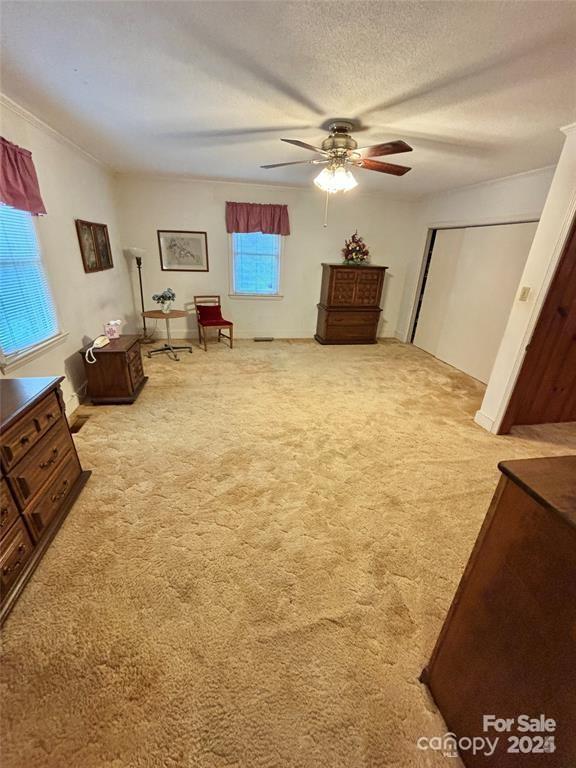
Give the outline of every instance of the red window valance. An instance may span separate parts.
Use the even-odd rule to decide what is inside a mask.
[[[268,234],[290,235],[288,210],[287,205],[275,204],[265,204],[226,202],[226,226],[229,233],[239,233],[260,232]]]
[[[0,201],[14,208],[36,215],[45,214],[46,212],[40,193],[38,181],[31,152],[12,143],[0,136]]]

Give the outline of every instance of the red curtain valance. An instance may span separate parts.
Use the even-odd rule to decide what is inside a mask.
[[[261,232],[267,234],[290,235],[288,210],[287,205],[226,202],[226,226],[229,233],[238,233]]]
[[[31,152],[16,145],[0,137],[0,201],[17,209],[29,212],[34,215],[45,214],[46,212],[40,193],[38,181]]]

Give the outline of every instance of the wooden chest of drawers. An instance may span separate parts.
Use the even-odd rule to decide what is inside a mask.
[[[500,738],[491,755],[483,750],[462,752],[463,763],[469,768],[562,768],[576,765],[575,693],[576,641],[576,455],[511,461],[499,464],[502,476],[429,662],[420,679],[426,683],[446,723],[446,729],[459,739]],[[555,720],[553,731],[522,730],[517,719],[521,714]],[[510,730],[483,729],[486,714],[511,719]],[[542,741],[548,737],[550,749],[542,749]]]
[[[93,349],[96,363],[90,364],[85,360],[85,353],[90,345],[86,346],[81,352],[84,358],[87,381],[87,394],[93,404],[130,404],[135,401],[147,380],[144,374],[140,346],[140,338],[136,335],[123,335],[119,338],[111,340],[109,344],[99,349]]]
[[[2,476],[0,480],[0,622],[4,621],[91,473],[82,470],[64,413],[60,388],[61,378],[4,379],[0,381],[0,455]]]
[[[380,304],[386,267],[374,266],[351,266],[331,264],[323,264],[323,272],[320,301],[318,308],[317,330],[314,339],[323,344],[361,344],[376,343],[378,322],[382,311]]]

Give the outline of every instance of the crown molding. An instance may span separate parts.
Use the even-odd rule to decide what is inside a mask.
[[[267,189],[285,189],[293,192],[317,194],[324,199],[323,193],[319,192],[312,184],[292,184],[269,182],[264,182],[236,179],[208,178],[189,175],[131,170],[114,170],[114,176],[119,182],[124,181],[137,180],[153,182],[166,182],[237,186],[252,187]],[[351,197],[366,197],[402,203],[417,203],[416,197],[399,197],[389,191],[362,190],[356,187],[347,199],[354,199]]]
[[[566,135],[576,132],[576,122],[567,125],[560,128],[561,132],[562,132]]]
[[[111,172],[114,170],[111,166],[101,159],[92,154],[65,135],[7,96],[0,91],[0,106],[4,109],[9,110],[33,126],[45,132],[63,144],[73,149],[87,159]]]
[[[509,175],[485,180],[471,184],[454,187],[441,191],[429,193],[419,198],[422,201],[426,201],[430,198],[435,197],[443,197],[455,193],[493,185],[502,182],[517,179],[522,177],[535,175],[547,172],[554,172],[556,168],[555,164],[546,166]]]

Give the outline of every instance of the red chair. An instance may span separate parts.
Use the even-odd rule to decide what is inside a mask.
[[[207,351],[207,328],[214,328],[218,329],[218,342],[223,338],[228,339],[231,350],[233,347],[233,323],[224,319],[221,313],[221,304],[219,295],[199,295],[194,297],[194,302],[196,313],[198,328],[199,344],[204,346],[204,350]],[[222,329],[229,329],[229,335],[223,334]]]

